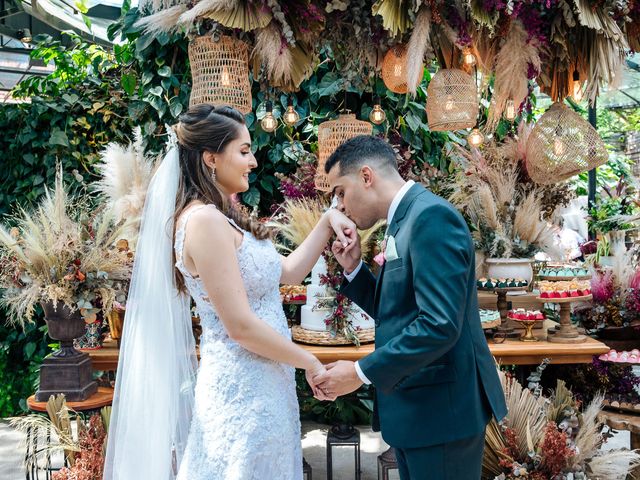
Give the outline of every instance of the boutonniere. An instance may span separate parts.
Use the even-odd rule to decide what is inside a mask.
[[[396,249],[395,238],[392,236],[386,236],[383,240],[380,245],[380,253],[374,257],[374,261],[379,264],[377,265],[383,266],[386,261],[393,260],[398,258],[397,250]]]

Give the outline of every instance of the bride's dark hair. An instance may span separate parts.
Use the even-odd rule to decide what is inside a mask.
[[[212,204],[244,230],[249,231],[258,239],[269,238],[269,231],[262,223],[252,219],[226,197],[212,178],[212,173],[203,160],[203,152],[222,153],[229,143],[238,138],[241,126],[246,124],[244,117],[239,111],[227,106],[216,107],[209,104],[201,104],[192,107],[179,118],[179,122],[174,128],[178,139],[179,149],[180,179],[177,193],[174,220],[174,237],[177,220],[186,207],[194,200],[198,200],[205,204]],[[184,277],[175,268],[176,285],[180,291],[185,291]]]

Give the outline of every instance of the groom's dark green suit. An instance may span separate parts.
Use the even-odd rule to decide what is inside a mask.
[[[498,420],[506,415],[505,400],[494,362],[481,328],[478,310],[473,243],[464,219],[451,204],[417,184],[410,188],[400,202],[386,233],[395,240],[397,258],[386,261],[376,279],[365,265],[350,282],[346,281],[341,290],[376,320],[375,351],[358,362],[362,372],[375,385],[374,429],[379,428],[385,441],[396,448],[403,478],[436,480],[454,478],[458,480],[479,478],[479,465],[464,465],[468,451],[476,463],[487,422],[493,414]],[[445,465],[434,465],[430,456],[443,459],[442,452],[447,452]],[[422,472],[429,464],[432,470]]]

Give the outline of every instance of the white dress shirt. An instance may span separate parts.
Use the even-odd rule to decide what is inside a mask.
[[[387,230],[401,201],[408,191],[415,183],[413,180],[408,180],[394,197],[390,205],[387,217]],[[345,279],[350,282],[356,277],[363,264],[362,259],[357,267],[350,273],[344,272]],[[371,384],[371,381],[365,376],[360,367],[358,362],[356,360],[355,365],[356,373],[363,383],[367,384]]]

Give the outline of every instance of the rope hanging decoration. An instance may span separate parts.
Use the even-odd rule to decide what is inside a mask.
[[[228,36],[222,36],[219,41],[215,41],[211,35],[197,37],[189,43],[188,52],[193,83],[190,99],[190,106],[205,103],[210,103],[214,105],[227,105],[237,109],[244,114],[251,112],[252,108],[251,86],[249,80],[248,55],[248,47],[246,43]]]
[[[479,109],[476,84],[472,76],[460,69],[441,69],[433,77],[428,86],[426,108],[429,130],[436,131],[458,130],[475,127]]]
[[[396,44],[388,50],[384,57],[381,69],[381,77],[386,87],[393,92],[401,94],[405,94],[408,90],[407,77],[408,72],[407,63],[407,56],[408,50],[406,44]],[[422,77],[420,75],[416,87],[419,84]]]
[[[318,127],[318,166],[315,179],[315,185],[318,190],[323,191],[330,191],[330,186],[327,176],[324,172],[324,167],[327,160],[336,149],[343,143],[349,139],[359,135],[371,135],[373,130],[373,125],[368,122],[357,120],[354,114],[341,114],[336,120],[332,120],[321,123]]]
[[[595,129],[579,115],[567,107],[561,102],[555,102],[538,121],[532,130],[527,143],[526,152],[526,166],[528,174],[533,181],[541,185],[556,183],[606,163],[608,159],[608,153],[602,140]]]

